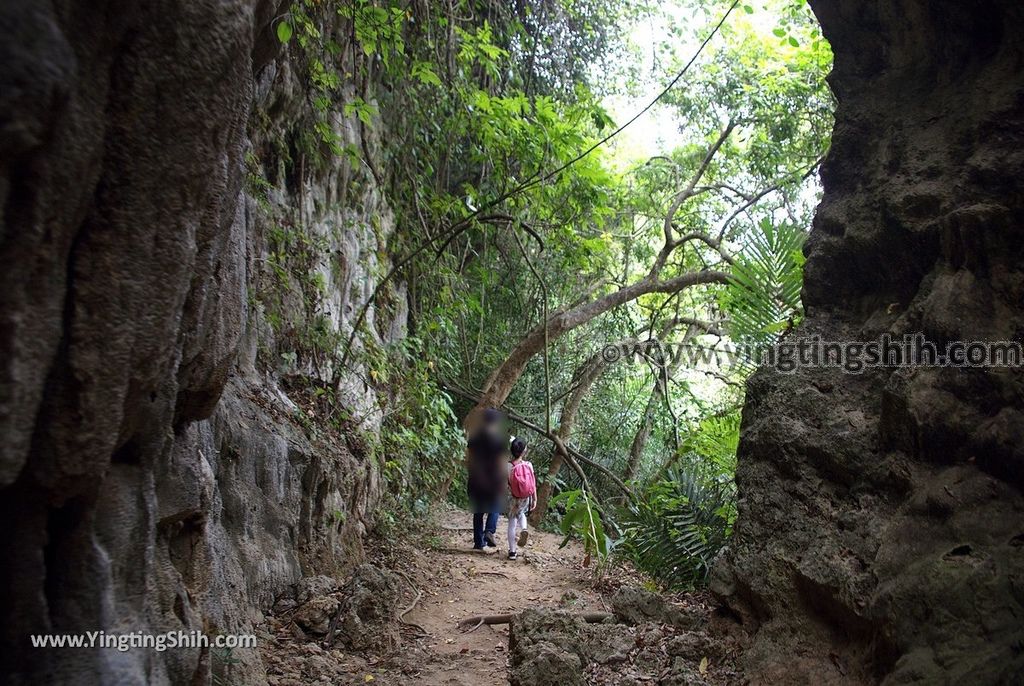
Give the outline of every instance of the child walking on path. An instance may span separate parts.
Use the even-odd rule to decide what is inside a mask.
[[[508,482],[510,495],[507,514],[508,518],[508,532],[507,537],[509,550],[508,559],[516,560],[518,546],[525,546],[529,536],[527,528],[527,513],[533,510],[536,505],[536,480],[532,463],[524,459],[528,450],[524,440],[516,438],[512,441],[510,449],[511,457],[508,469]]]

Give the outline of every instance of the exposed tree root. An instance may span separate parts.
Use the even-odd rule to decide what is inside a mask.
[[[400,624],[404,627],[412,628],[418,631],[419,635],[426,636],[430,634],[421,626],[414,623],[405,621],[404,617],[415,608],[423,596],[423,591],[417,587],[412,582],[408,575],[401,571],[397,570],[392,570],[398,575],[402,577],[406,582],[411,590],[415,590],[415,596],[410,604],[398,613],[397,618]]]
[[[508,575],[502,572],[492,571],[473,571],[469,573],[469,576],[493,576],[508,579]]]
[[[482,550],[466,548],[461,549],[459,548],[439,547],[437,548],[432,548],[432,551],[437,553],[459,555],[468,555],[476,557],[495,555],[497,551],[496,549],[490,549],[495,552],[483,552]]]
[[[515,615],[511,614],[501,614],[499,615],[480,615],[468,617],[459,621],[458,626],[463,633],[469,633],[474,631],[484,625],[498,625],[510,623]],[[589,623],[599,623],[613,617],[612,613],[602,612],[588,612],[577,615],[585,621]]]

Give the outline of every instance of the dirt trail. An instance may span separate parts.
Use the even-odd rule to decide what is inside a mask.
[[[518,664],[522,678],[533,679],[529,671],[582,661],[588,683],[641,685],[654,682],[714,685],[742,683],[734,663],[745,642],[735,621],[714,615],[714,606],[707,594],[689,593],[666,599],[638,588],[643,579],[628,567],[612,567],[596,585],[591,570],[583,566],[584,552],[577,541],[559,549],[559,535],[531,530],[530,541],[514,562],[507,559],[501,518],[498,534],[499,547],[485,552],[472,550],[471,514],[449,508],[433,513],[429,526],[398,541],[377,540],[368,551],[372,563],[359,568],[348,585],[327,577],[310,578],[317,591],[282,606],[261,629],[261,652],[269,686],[353,686],[369,684],[417,684],[425,686],[490,686],[508,684],[509,626],[484,624],[472,631],[460,631],[459,621],[479,615],[516,614],[531,608],[563,609],[575,613],[610,611],[601,591],[617,595],[618,612],[633,607],[622,623],[551,634],[553,654],[539,661]],[[324,640],[351,600],[359,602],[360,620],[352,630],[343,617],[334,643]],[[404,620],[400,633],[396,628],[395,614]],[[533,638],[547,630],[534,624]],[[634,599],[623,606],[623,593]]]
[[[317,576],[319,590],[310,600],[280,608],[261,629],[261,651],[269,686],[353,686],[367,684],[418,684],[426,686],[490,686],[507,684],[508,625],[484,625],[466,633],[459,628],[459,621],[477,615],[518,613],[529,608],[556,608],[577,612],[609,610],[595,586],[591,569],[583,567],[584,550],[575,540],[560,550],[561,536],[531,529],[529,543],[520,549],[518,560],[508,561],[504,530],[508,522],[502,516],[496,537],[500,547],[481,551],[472,550],[471,513],[451,508],[434,512],[428,527],[399,541],[372,543],[369,558],[377,566],[391,570],[401,581],[400,598],[390,600],[394,613],[408,608],[415,598],[415,605],[404,615],[399,644],[384,654],[346,650],[339,644],[327,647],[323,639],[340,600],[347,595],[340,581]]]
[[[563,549],[559,549],[560,536],[531,529],[529,544],[520,550],[518,560],[508,561],[504,530],[506,521],[502,516],[497,535],[499,547],[485,552],[471,550],[471,514],[457,510],[439,512],[437,532],[414,565],[427,572],[417,581],[425,595],[404,620],[420,625],[430,635],[414,641],[416,652],[423,656],[422,667],[418,674],[405,674],[405,682],[430,686],[445,685],[487,686],[507,683],[506,657],[508,646],[508,625],[482,626],[470,633],[459,632],[458,621],[474,615],[515,613],[531,607],[555,607],[579,611],[607,609],[600,596],[588,582],[589,572],[582,567],[583,549],[577,542],[571,542]]]

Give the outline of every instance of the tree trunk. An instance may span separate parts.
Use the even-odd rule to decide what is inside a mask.
[[[630,451],[623,477],[626,482],[634,479],[644,450],[653,428],[656,408],[660,400],[661,380],[657,379],[648,400],[638,429],[631,444]]]
[[[623,478],[627,482],[634,479],[639,468],[644,450],[653,430],[657,407],[662,400],[669,402],[668,385],[682,364],[685,356],[681,350],[676,350],[673,358],[667,368],[663,363],[659,368],[640,424],[632,442]],[[674,324],[683,323],[688,325],[682,343],[687,344],[699,330],[721,336],[721,332],[716,323],[703,321],[691,318],[678,318],[662,332],[661,337],[665,339]]]
[[[577,383],[562,405],[559,424],[556,434],[563,442],[568,440],[582,400],[607,366],[607,362],[599,351],[586,360],[577,370],[573,378]],[[536,507],[529,517],[531,523],[536,526],[544,518],[553,489],[553,484],[564,462],[564,455],[557,448],[552,455],[545,481],[538,488]]]
[[[547,338],[550,344],[562,335],[590,321],[594,318],[618,306],[650,293],[673,293],[695,285],[716,283],[729,284],[729,275],[713,269],[688,273],[662,281],[651,275],[635,283],[596,299],[589,301],[567,310],[557,311],[547,320]],[[521,376],[531,358],[543,349],[545,340],[545,327],[543,323],[530,330],[504,361],[490,375],[484,385],[480,401],[475,409],[502,405]]]

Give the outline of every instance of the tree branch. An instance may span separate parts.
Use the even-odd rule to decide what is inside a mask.
[[[780,179],[771,185],[749,196],[745,203],[732,212],[722,224],[718,233],[718,241],[722,240],[729,225],[741,214],[745,212],[762,199],[771,193],[779,190],[785,185],[797,179],[801,181],[807,179],[820,165],[824,158],[817,159],[811,166],[802,172],[794,172]]]
[[[545,424],[547,433],[551,433],[551,396],[549,350],[548,321],[548,291],[546,283],[534,265],[513,226],[512,233],[521,252],[531,271],[541,287],[543,300],[542,305],[542,312],[544,331],[544,346],[543,351],[545,386]]]
[[[701,232],[691,232],[680,237],[677,242],[678,245],[694,240],[701,241],[717,252],[725,262],[731,265],[735,265],[735,259],[722,246],[722,238],[715,239]]]
[[[691,178],[686,188],[676,194],[666,213],[663,225],[666,247],[674,244],[672,229],[675,215],[684,202],[693,196],[697,185],[709,166],[714,157],[735,128],[735,123],[729,122],[725,128],[720,132],[719,136],[707,151],[700,165]]]

